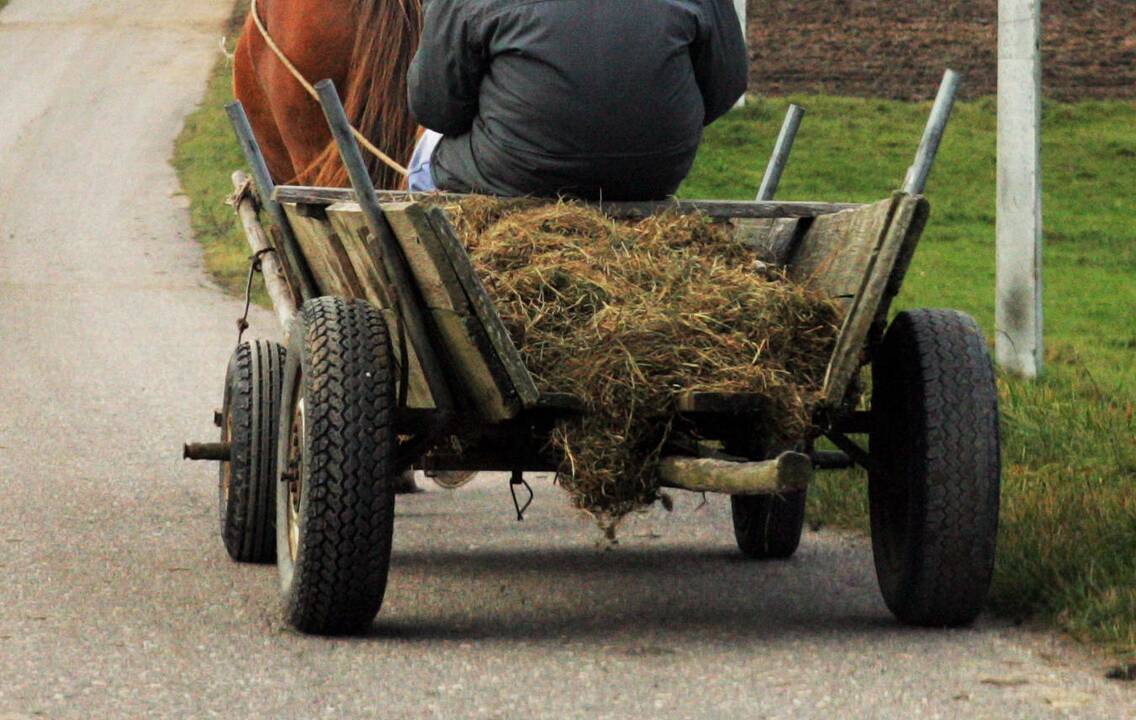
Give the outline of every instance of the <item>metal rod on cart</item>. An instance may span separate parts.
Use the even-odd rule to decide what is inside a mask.
[[[412,279],[391,228],[382,211],[375,188],[365,164],[334,83],[326,78],[315,85],[321,105],[368,227],[378,243],[383,269],[397,300],[397,313],[417,354],[436,406],[440,411],[452,408],[451,396],[441,367],[421,316],[412,310],[418,305],[412,293]]]
[[[263,155],[242,105],[238,100],[226,105],[226,111],[251,171],[261,206],[267,211],[273,223],[279,230],[287,264],[294,273],[302,299],[317,297],[320,293],[304,262],[290,225],[281,205],[272,198],[275,186]]]
[[[259,256],[266,290],[271,300],[279,322],[287,334],[297,312],[297,308],[291,292],[284,278],[282,264],[275,254],[265,251],[271,247],[257,216],[252,199],[246,196],[238,201],[236,210],[254,256]],[[239,171],[232,174],[233,186],[238,190],[244,186],[248,176]]]
[[[786,166],[798,131],[805,112],[803,108],[792,103],[789,108],[778,137],[756,197],[756,201],[768,201],[772,200],[777,191],[781,177]]]
[[[231,459],[231,454],[232,448],[231,443],[185,443],[183,446],[183,459],[198,461],[212,461],[229,462]]]
[[[932,167],[953,108],[960,80],[959,74],[949,68],[944,75],[918,150],[914,164],[909,168],[903,188],[904,192],[910,195],[918,195],[924,192],[927,179]]]

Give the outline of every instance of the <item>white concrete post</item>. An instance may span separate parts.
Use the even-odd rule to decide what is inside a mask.
[[[747,0],[734,0],[734,6],[741,25],[743,38],[748,42],[747,19]],[[735,108],[743,107],[745,104],[745,96],[744,92],[735,105]]]
[[[1041,73],[1040,44],[1040,0],[999,0],[998,79],[997,222],[996,360],[1007,372],[1033,379],[1041,372],[1043,361],[1042,260],[1042,214],[1040,148]]]

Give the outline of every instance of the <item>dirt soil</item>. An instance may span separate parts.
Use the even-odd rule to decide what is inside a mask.
[[[751,62],[750,91],[762,94],[818,92],[921,100],[933,96],[944,68],[951,67],[964,74],[963,94],[970,97],[993,94],[996,87],[997,0],[919,0],[903,3],[888,0],[750,0],[748,22]],[[1136,5],[1130,0],[1047,0],[1043,5],[1043,69],[1045,94],[1063,100],[1136,97]]]

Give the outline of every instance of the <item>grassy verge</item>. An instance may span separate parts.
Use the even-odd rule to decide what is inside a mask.
[[[186,120],[182,132],[176,141],[172,162],[178,174],[183,190],[190,199],[190,212],[193,231],[203,247],[206,265],[218,283],[231,292],[243,291],[247,275],[249,250],[232,208],[224,200],[232,192],[231,173],[244,167],[244,160],[224,110],[224,105],[232,100],[231,65],[223,58],[219,58],[210,75],[202,103]],[[247,0],[241,0],[236,6],[228,24],[229,35],[235,38],[248,6]]]
[[[1033,384],[1001,379],[1005,458],[1002,528],[993,602],[997,612],[1047,619],[1077,636],[1103,642],[1122,652],[1136,652],[1136,503],[1131,487],[1136,477],[1136,380],[1133,376],[1136,330],[1130,310],[1136,303],[1136,225],[1124,208],[1136,179],[1136,141],[1130,131],[1136,120],[1136,105],[1128,101],[1048,105],[1045,110],[1046,259],[1048,362],[1046,378]],[[712,127],[683,193],[687,197],[745,198],[754,191],[788,100],[799,102],[809,110],[779,196],[788,199],[876,200],[899,184],[916,145],[928,107],[899,102],[812,96],[753,102]],[[974,314],[989,335],[993,331],[995,132],[993,100],[960,104],[928,189],[934,214],[898,305],[954,307]],[[194,230],[204,246],[208,265],[222,285],[233,290],[243,282],[247,251],[229,209],[220,202],[230,189],[229,173],[242,163],[221,108],[229,96],[228,69],[222,65],[213,73],[203,107],[188,118],[173,159],[190,199]],[[812,523],[861,528],[866,526],[866,502],[862,477],[830,475],[815,486],[809,510]]]

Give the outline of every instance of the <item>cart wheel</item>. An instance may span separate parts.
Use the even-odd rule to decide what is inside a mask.
[[[227,551],[234,560],[242,562],[272,562],[275,557],[275,483],[276,443],[285,349],[277,343],[260,340],[239,345],[232,355],[227,369],[221,423],[221,442],[231,444],[230,461],[220,463],[219,495],[219,513],[222,537]]]
[[[790,558],[798,548],[803,529],[807,490],[799,490],[776,495],[731,496],[731,503],[734,531],[738,547],[747,558],[763,560]]]
[[[736,542],[743,555],[750,559],[763,560],[789,559],[798,548],[803,529],[807,494],[805,489],[776,495],[736,495],[731,497],[732,520]],[[725,449],[728,453],[756,460],[769,458],[769,449],[758,439],[763,435],[754,428],[743,425],[739,434],[726,439]]]
[[[341,634],[363,631],[372,622],[381,605],[386,585],[393,533],[396,436],[392,425],[395,400],[391,351],[386,327],[378,311],[364,302],[325,297],[307,301],[292,329],[285,378],[286,404],[281,415],[278,463],[277,526],[278,564],[287,623],[306,633]]]
[[[872,543],[879,584],[887,606],[904,623],[925,626],[955,626],[967,624],[978,615],[987,597],[994,565],[1000,489],[1000,463],[997,391],[992,366],[981,331],[968,315],[948,310],[917,310],[900,313],[890,327],[873,363],[871,462],[869,493]]]

